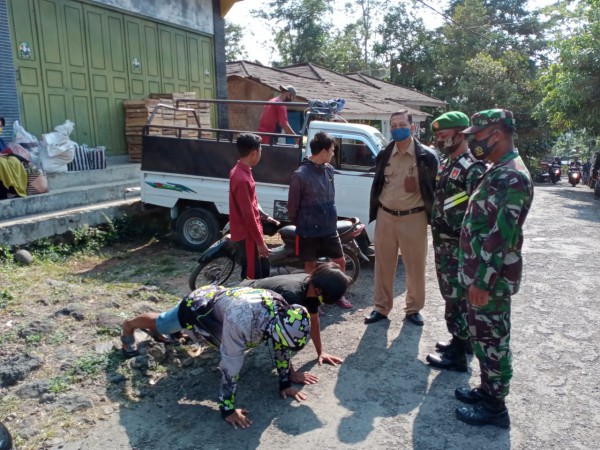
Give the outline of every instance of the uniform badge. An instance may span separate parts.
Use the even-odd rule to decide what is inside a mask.
[[[451,170],[450,178],[454,180],[456,180],[460,174],[461,173],[461,169],[459,168],[453,168],[452,172]]]

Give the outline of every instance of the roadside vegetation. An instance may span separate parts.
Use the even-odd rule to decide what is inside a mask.
[[[186,346],[169,348],[150,340],[144,332],[137,336],[143,350],[140,357],[129,360],[123,358],[120,351],[120,326],[124,319],[142,311],[167,309],[186,293],[187,279],[199,255],[178,248],[168,236],[129,221],[123,221],[96,228],[84,227],[62,237],[37,241],[26,248],[34,258],[29,265],[17,262],[14,257],[17,250],[0,246],[0,421],[9,427],[19,449],[38,449],[59,445],[73,435],[120,408],[134,403],[147,394],[146,390],[168,371],[196,363],[189,354],[198,354],[199,349]]]

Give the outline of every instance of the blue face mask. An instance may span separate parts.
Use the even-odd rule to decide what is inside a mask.
[[[411,132],[410,128],[405,127],[407,128],[398,128],[391,130],[391,134],[392,138],[395,142],[399,142],[404,140],[410,137],[411,136]]]

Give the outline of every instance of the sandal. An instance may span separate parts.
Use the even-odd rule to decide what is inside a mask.
[[[344,297],[346,296],[343,296],[336,302],[338,307],[345,309],[349,309],[353,308],[353,305]]]
[[[135,342],[135,336],[121,336],[122,349],[120,350],[125,358],[131,358],[139,355],[139,350]]]
[[[161,334],[154,330],[144,329],[142,330],[151,337],[157,342],[167,345],[177,346],[181,344],[180,340],[174,336],[177,334],[165,335]]]

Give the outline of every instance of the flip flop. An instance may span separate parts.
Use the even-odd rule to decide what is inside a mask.
[[[157,342],[167,345],[178,346],[182,344],[175,336],[175,334],[167,335],[163,335],[154,330],[144,329],[142,330],[151,337]]]
[[[122,349],[120,350],[125,358],[131,358],[139,355],[139,350],[136,345],[134,336],[121,336]]]

